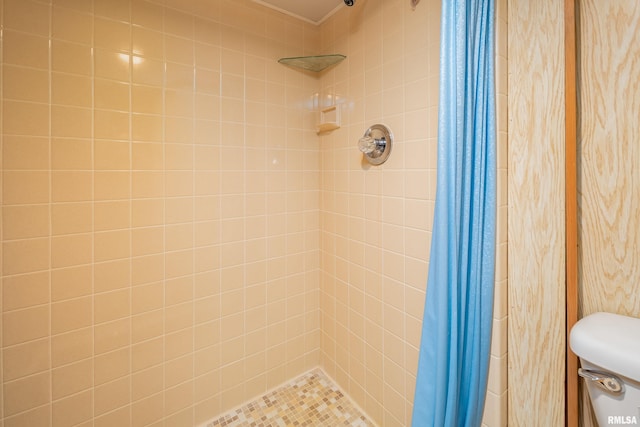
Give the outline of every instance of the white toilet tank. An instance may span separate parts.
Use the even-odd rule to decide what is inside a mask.
[[[623,425],[640,425],[640,319],[609,313],[598,312],[585,317],[576,323],[570,332],[570,348],[581,360],[580,376],[584,378],[597,419],[600,426]]]

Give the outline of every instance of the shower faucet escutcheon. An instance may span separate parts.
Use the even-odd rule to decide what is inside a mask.
[[[375,124],[370,127],[358,141],[358,148],[363,153],[365,158],[370,164],[379,165],[385,162],[390,155],[393,138],[393,135],[388,127],[382,124]]]

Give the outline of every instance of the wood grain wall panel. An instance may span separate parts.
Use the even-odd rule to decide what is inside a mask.
[[[598,311],[613,312],[640,317],[640,208],[640,128],[637,123],[640,112],[640,3],[634,0],[607,2],[596,0],[583,0],[579,6],[580,79],[579,172],[579,228],[580,250],[579,257],[581,296],[580,307],[582,317]],[[581,426],[597,425],[593,417],[586,391],[582,386]]]
[[[596,0],[581,1],[580,14],[581,61],[580,66],[581,88],[581,120],[579,204],[581,250],[582,316],[598,311],[608,311],[640,317],[640,210],[640,127],[637,120],[640,115],[640,3],[634,0],[607,2]]]
[[[509,261],[509,383],[509,425],[564,425],[565,292],[564,164],[564,99],[563,2],[534,2],[523,0],[511,0],[508,5],[509,71],[508,87],[509,97],[509,154],[508,175],[509,217],[508,221]]]

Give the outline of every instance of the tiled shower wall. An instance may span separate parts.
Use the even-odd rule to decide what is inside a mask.
[[[342,105],[344,127],[322,137],[322,181],[321,222],[322,272],[320,296],[322,345],[322,366],[377,423],[386,426],[408,426],[411,421],[427,276],[436,181],[439,65],[440,0],[422,0],[413,11],[406,0],[369,0],[344,9],[322,25],[322,48],[324,53],[345,53],[348,67],[337,67],[322,77],[321,99]],[[506,171],[507,165],[507,86],[507,2],[496,1],[496,73],[498,137],[498,221],[496,276],[493,333],[488,389],[483,426],[507,426],[507,299]],[[392,130],[395,140],[389,159],[382,166],[372,166],[363,161],[356,144],[367,128],[376,123],[385,123]]]
[[[307,102],[319,87],[319,80],[276,63],[278,56],[306,54],[320,43],[318,28],[244,1],[175,1],[185,12],[138,0],[2,0],[2,398],[0,426],[86,426],[196,425],[319,364],[319,150]]]
[[[323,78],[323,98],[334,98],[343,103],[344,127],[322,138],[322,277],[321,282],[322,366],[375,421],[384,426],[405,426],[410,424],[426,285],[435,193],[436,166],[440,1],[422,1],[414,12],[404,0],[371,0],[337,16],[322,26],[323,50],[346,53],[349,67],[336,69]],[[382,166],[371,166],[363,160],[355,144],[367,128],[376,123],[387,124],[395,136],[390,158]]]

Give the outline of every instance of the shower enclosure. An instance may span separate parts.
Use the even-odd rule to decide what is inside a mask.
[[[378,425],[409,425],[412,405],[426,277],[435,181],[440,2],[423,0],[414,10],[405,0],[360,0],[317,25],[288,16],[248,0],[161,0],[2,0],[2,34],[2,308],[0,425],[188,426],[200,424],[300,374],[320,366]],[[485,422],[501,426],[506,416],[506,298],[506,234],[499,235],[494,339]],[[394,132],[394,152],[383,166],[369,167],[355,146],[363,131],[376,122],[388,125]],[[319,74],[278,64],[277,58],[339,52],[348,58]],[[341,107],[341,128],[317,136],[318,105],[313,99]],[[506,7],[499,7],[498,80],[506,78]],[[507,221],[504,189],[499,199],[499,224]],[[506,158],[499,154],[499,182],[506,183]],[[506,144],[506,120],[499,119],[500,144]],[[498,97],[498,111],[506,111],[505,88]]]

